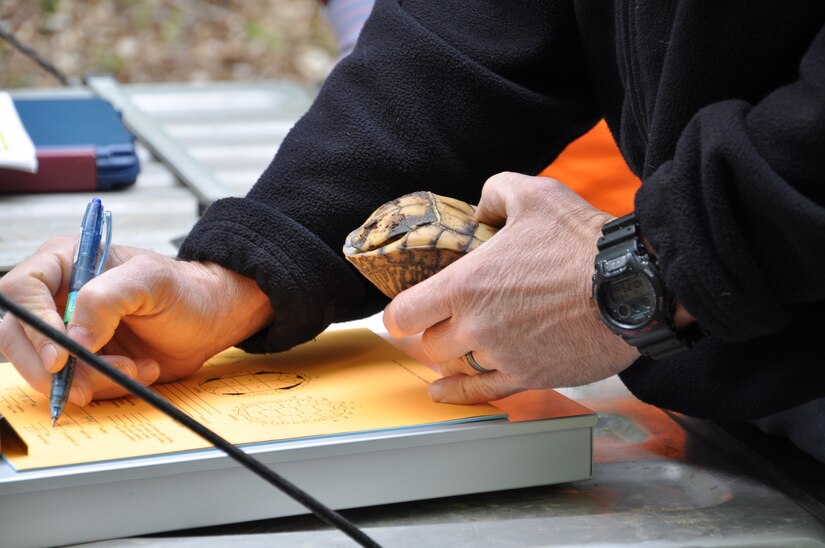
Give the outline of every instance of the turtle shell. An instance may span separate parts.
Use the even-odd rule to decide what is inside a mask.
[[[490,238],[499,229],[479,222],[475,218],[475,207],[457,199],[441,196],[425,191],[419,191],[393,200],[381,206],[358,228],[348,235],[343,250],[345,256],[359,271],[385,294],[391,298],[407,288],[430,276],[471,251]]]

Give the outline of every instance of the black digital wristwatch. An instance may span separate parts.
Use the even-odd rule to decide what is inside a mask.
[[[602,229],[603,236],[597,241],[598,251],[595,261],[595,272],[592,278],[593,284],[592,300],[598,316],[613,332],[638,349],[641,354],[656,359],[668,356],[689,348],[695,340],[694,328],[678,333],[674,326],[675,299],[666,287],[661,273],[653,256],[649,254],[640,238],[641,232],[634,212],[606,223]]]

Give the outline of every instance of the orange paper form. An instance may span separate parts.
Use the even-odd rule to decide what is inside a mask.
[[[438,377],[431,369],[411,358],[365,328],[324,333],[314,340],[281,354],[253,355],[234,348],[214,356],[194,375],[173,383],[157,385],[152,388],[191,416],[234,444],[242,444],[450,422],[499,418],[505,416],[499,409],[488,405],[463,406],[433,403],[426,394],[427,385]],[[211,445],[144,401],[131,397],[97,401],[82,409],[69,403],[56,428],[50,424],[48,398],[29,387],[10,364],[0,364],[0,412],[5,418],[0,453],[17,471],[207,448]]]

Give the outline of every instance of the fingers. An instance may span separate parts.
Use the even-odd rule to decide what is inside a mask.
[[[59,331],[64,332],[63,320],[56,308],[55,297],[61,289],[71,265],[71,251],[74,240],[69,238],[54,238],[45,244],[38,253],[26,260],[0,280],[0,290],[9,298],[29,310],[40,319]],[[0,349],[15,365],[30,368],[36,365],[51,372],[59,370],[66,361],[68,353],[38,331],[20,322],[0,330]]]
[[[24,271],[15,270],[12,282],[17,281],[10,293],[20,294],[18,302],[59,331],[66,331],[67,335],[78,343],[94,352],[99,350],[112,336],[122,317],[142,308],[151,293],[151,280],[130,273],[131,268],[115,268],[88,282],[78,294],[74,311],[66,328],[58,312],[49,286],[55,285],[52,279],[61,275],[53,271],[60,268],[54,258],[45,254],[36,255]],[[32,386],[42,392],[43,378],[63,368],[69,355],[67,351],[34,329],[13,318],[0,324],[0,349],[10,360]],[[145,283],[135,283],[136,279]]]
[[[480,403],[502,398],[518,390],[508,385],[508,377],[505,373],[494,370],[490,364],[493,360],[482,352],[473,352],[473,357],[480,366],[491,370],[487,372],[482,372],[472,367],[467,357],[470,350],[456,341],[463,339],[453,332],[453,323],[449,318],[424,331],[421,340],[422,349],[429,360],[440,364],[441,374],[445,377],[430,384],[429,391],[431,399],[438,402],[462,404]]]
[[[450,300],[443,294],[452,285],[447,281],[454,264],[402,292],[394,298],[384,310],[383,322],[389,334],[395,337],[412,336],[450,317]]]
[[[483,373],[494,371],[494,367],[488,366],[490,362],[479,356],[484,356],[477,352],[472,352],[473,358],[479,366],[485,369],[484,371],[474,368],[469,361],[469,351],[456,358],[441,362],[441,372],[444,377],[455,375],[477,375]]]
[[[472,375],[455,375],[434,381],[429,387],[428,391],[431,399],[436,402],[458,404],[471,404],[488,402],[506,397],[520,390],[520,388],[512,385],[507,375],[499,371],[493,371],[488,373]]]
[[[94,398],[109,398],[125,395],[127,391],[105,376],[82,362],[78,362],[72,384],[69,401],[80,406],[86,405]],[[5,352],[25,381],[36,390],[45,395],[49,394],[53,375],[39,365],[39,357],[31,344],[18,345],[4,346]],[[155,382],[160,374],[160,367],[154,360],[143,359],[134,361],[124,356],[102,356],[102,358],[125,374],[146,386]],[[15,318],[6,316],[0,325],[0,340],[26,340],[20,322]],[[64,365],[65,361],[59,364],[61,369]]]
[[[459,357],[441,363],[441,371],[443,378],[432,383],[428,389],[431,399],[437,402],[460,404],[470,404],[487,402],[505,397],[519,390],[511,385],[510,378],[506,373],[492,369],[484,372],[474,368],[469,362],[467,352]],[[483,355],[472,351],[473,357],[481,367],[486,367]]]
[[[69,398],[71,402],[81,406],[86,405],[94,399],[107,399],[127,395],[129,391],[89,365],[78,361],[78,368],[75,373]],[[122,356],[100,356],[104,361],[125,375],[145,386],[150,385],[156,381],[160,374],[160,367],[156,361],[148,359],[139,359],[135,360]]]
[[[465,354],[463,354],[456,358],[440,362],[440,370],[443,377],[458,375],[474,375],[479,373],[471,367],[465,358]]]
[[[39,392],[47,394],[49,390],[51,379],[51,374],[43,368],[40,356],[32,343],[25,334],[21,323],[8,313],[0,324],[0,348],[4,354],[15,367],[26,382]]]
[[[0,280],[0,291],[59,331],[64,331],[79,344],[93,351],[99,350],[112,336],[122,317],[127,314],[146,309],[152,293],[154,280],[144,272],[154,272],[153,268],[136,259],[128,268],[113,268],[84,286],[78,294],[75,309],[68,326],[64,329],[63,320],[57,310],[59,302],[65,299],[66,286],[70,277],[75,238],[52,238],[34,255],[19,265]],[[48,395],[51,385],[51,374],[63,368],[68,358],[68,352],[36,330],[9,314],[0,323],[0,350],[12,363],[26,381],[39,392]],[[126,393],[110,380],[83,364],[75,372],[70,401],[83,406],[94,397],[111,397]],[[133,361],[123,356],[110,356],[110,361],[127,375],[149,385],[159,377],[158,364],[150,360]],[[127,261],[134,252],[128,248],[117,250],[113,247],[113,255],[118,255],[116,263]],[[169,294],[161,290],[154,293]]]
[[[494,175],[488,179],[482,189],[482,194],[476,212],[476,218],[481,222],[495,226],[503,226],[507,220],[508,215],[509,192],[512,187],[511,183],[515,177],[522,177],[510,172],[505,172]]]

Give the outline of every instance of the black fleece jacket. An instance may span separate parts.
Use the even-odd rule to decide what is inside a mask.
[[[257,184],[245,198],[230,198],[211,205],[182,246],[181,258],[211,260],[253,278],[271,298],[276,322],[244,344],[251,351],[279,351],[308,340],[332,322],[355,319],[379,311],[387,300],[347,264],[340,251],[345,237],[379,205],[405,193],[425,189],[476,203],[484,180],[504,170],[535,174],[603,115],[630,166],[643,182],[635,202],[642,229],[657,251],[667,284],[709,334],[691,351],[663,360],[640,359],[620,376],[642,400],[697,416],[737,419],[760,417],[824,394],[825,383],[825,131],[825,1],[568,1],[532,0],[515,3],[490,0],[378,1],[354,52],[334,69],[309,112],[298,122]]]

